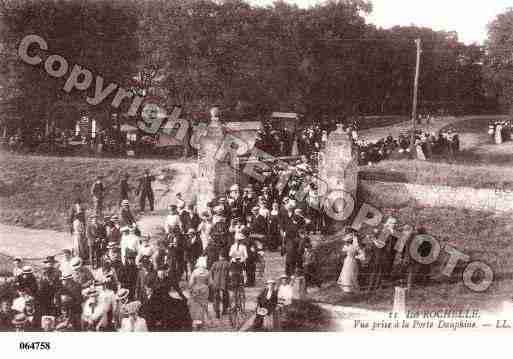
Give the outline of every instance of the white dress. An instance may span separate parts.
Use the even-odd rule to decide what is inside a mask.
[[[502,144],[502,125],[498,125],[495,130],[495,143],[498,144]]]
[[[207,247],[209,243],[211,238],[210,235],[213,224],[209,222],[204,221],[200,223],[198,227],[198,231],[200,232],[200,237],[202,244],[202,248],[204,251]]]
[[[343,291],[347,293],[358,292],[359,288],[358,279],[359,270],[359,266],[358,259],[363,259],[363,252],[357,244],[344,245],[343,250],[346,254],[341,272],[339,278],[337,282]]]
[[[85,228],[83,224],[80,220],[76,218],[73,222],[72,227],[72,243],[73,255],[82,258],[87,258],[87,254],[88,250],[86,243],[85,236]]]

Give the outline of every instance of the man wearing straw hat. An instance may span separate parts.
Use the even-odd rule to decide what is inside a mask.
[[[48,256],[43,262],[45,266],[40,279],[39,284],[39,293],[38,298],[40,311],[42,315],[56,315],[56,309],[54,305],[54,298],[60,285],[61,272],[54,267],[56,263],[54,256]]]
[[[257,305],[256,314],[253,326],[253,330],[259,330],[263,329],[264,325],[264,321],[273,318],[274,312],[276,308],[278,301],[277,293],[275,287],[275,280],[268,280],[266,283],[266,286],[262,291],[257,298]],[[272,325],[267,325],[272,327]]]
[[[66,301],[68,306],[69,306],[71,319],[75,328],[79,327],[80,321],[82,298],[82,288],[80,284],[74,281],[71,273],[63,273],[61,277],[61,287],[58,291],[56,295],[57,307],[61,307],[66,304],[63,299],[67,297]]]
[[[147,332],[148,328],[145,319],[139,316],[139,311],[141,307],[141,302],[137,301],[129,303],[127,307],[128,313],[128,317],[122,319],[121,324],[119,331],[122,332]]]
[[[94,277],[91,271],[87,267],[83,266],[82,260],[79,258],[73,258],[71,264],[73,271],[72,275],[74,281],[78,283],[83,288],[91,285],[94,281]]]
[[[94,213],[98,216],[102,215],[103,208],[103,204],[105,189],[105,187],[102,182],[102,176],[98,175],[96,179],[91,188],[91,193],[93,200],[93,208]]]
[[[135,218],[132,213],[130,209],[130,205],[128,200],[123,200],[121,204],[120,212],[119,217],[119,224],[120,228],[122,228],[128,226],[132,226],[136,224]]]
[[[34,272],[31,266],[27,265],[22,267],[22,271],[20,275],[16,278],[16,280],[19,284],[19,286],[28,289],[28,294],[31,296],[36,297],[38,294],[38,285],[37,280],[34,274]]]
[[[89,216],[89,222],[86,227],[86,233],[88,248],[88,258],[86,259],[89,263],[94,268],[98,267],[100,258],[99,257],[100,253],[99,252],[100,246],[104,236],[104,234],[100,225],[97,220],[96,214],[94,214]]]
[[[102,331],[106,328],[107,324],[107,311],[104,302],[99,300],[99,295],[98,291],[94,288],[89,288],[85,293],[86,298],[87,298],[83,305],[82,316],[82,331]]]

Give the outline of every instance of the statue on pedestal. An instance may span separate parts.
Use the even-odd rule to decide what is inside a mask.
[[[196,198],[198,210],[205,210],[208,202],[215,198],[216,194],[216,190],[215,186],[217,173],[216,172],[217,163],[216,154],[222,144],[225,132],[219,118],[219,110],[217,107],[213,107],[210,111],[211,118],[204,134],[199,140],[198,161],[198,169]]]

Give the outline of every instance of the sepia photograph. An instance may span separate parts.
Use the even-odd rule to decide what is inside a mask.
[[[352,333],[363,337],[375,332],[416,334],[489,332],[510,335],[513,325],[513,62],[513,5],[510,1],[327,0],[0,0],[0,341],[16,331],[15,351],[53,351],[58,337],[41,333],[56,332],[102,332],[119,337],[128,332],[268,333],[279,338],[287,333]]]

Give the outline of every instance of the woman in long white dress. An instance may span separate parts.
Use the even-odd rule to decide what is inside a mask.
[[[192,273],[189,283],[191,297],[189,303],[191,316],[193,320],[193,327],[198,328],[202,327],[209,319],[208,310],[209,288],[209,282],[210,274],[208,270],[207,271],[206,257],[199,257],[196,263],[196,267]]]
[[[364,259],[364,252],[359,246],[356,234],[352,233],[347,235],[344,239],[345,243],[342,249],[346,254],[341,272],[337,283],[345,293],[353,293],[359,291],[358,275],[359,273],[359,265],[358,261]]]
[[[77,256],[83,259],[88,259],[88,250],[86,241],[85,236],[85,227],[83,223],[79,218],[75,218],[72,223],[72,242],[73,256],[77,257]]]
[[[200,234],[200,237],[202,245],[202,250],[204,251],[207,247],[210,241],[211,237],[210,233],[213,226],[211,214],[207,211],[202,212],[202,220],[197,229]]]

